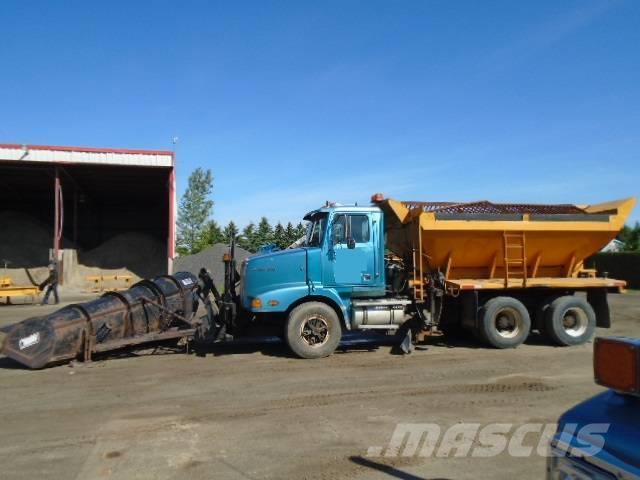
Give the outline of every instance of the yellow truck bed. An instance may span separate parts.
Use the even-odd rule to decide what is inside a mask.
[[[387,245],[392,252],[404,258],[414,258],[414,282],[418,285],[429,271],[441,270],[451,288],[469,289],[520,288],[555,287],[576,289],[593,287],[624,288],[625,282],[606,278],[595,278],[595,272],[586,272],[583,267],[584,260],[602,248],[617,235],[637,200],[630,198],[594,205],[573,205],[499,204],[486,201],[461,203],[400,201],[374,196],[374,200],[385,213]]]

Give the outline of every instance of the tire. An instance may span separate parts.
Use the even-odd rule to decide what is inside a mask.
[[[329,356],[335,351],[341,339],[342,331],[340,320],[333,308],[321,302],[306,302],[296,307],[290,312],[285,329],[285,339],[291,350],[300,357],[309,359]]]
[[[594,311],[590,304],[584,299],[580,297],[570,296],[564,296],[558,298],[552,302],[546,312],[545,321],[545,334],[554,342],[559,345],[564,346],[580,345],[590,340],[594,336],[596,325],[596,316]]]
[[[477,331],[478,337],[491,346],[498,349],[514,348],[523,343],[528,337],[531,327],[531,323],[530,316],[526,307],[518,300],[512,297],[495,297],[486,302],[483,307],[480,320]]]
[[[545,327],[546,319],[546,315],[553,301],[560,297],[556,296],[549,296],[539,303],[535,309],[533,320],[532,328],[538,330],[541,335],[546,335],[546,325]]]

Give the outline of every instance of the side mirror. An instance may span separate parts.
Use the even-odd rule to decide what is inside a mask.
[[[356,243],[354,239],[350,237],[350,238],[347,239],[347,245],[348,249],[354,249],[356,245]]]

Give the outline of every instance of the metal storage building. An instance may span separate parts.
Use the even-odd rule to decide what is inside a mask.
[[[172,151],[10,144],[0,144],[0,269],[3,261],[14,274],[22,270],[46,267],[50,253],[63,261],[64,279],[70,281],[72,263],[86,266],[82,274],[95,270],[129,272],[138,277],[167,273],[175,254],[175,210],[176,200],[175,157]],[[46,232],[50,236],[49,247],[45,250],[43,237]],[[75,252],[74,260],[67,259],[67,250]],[[23,228],[25,224],[34,228]]]

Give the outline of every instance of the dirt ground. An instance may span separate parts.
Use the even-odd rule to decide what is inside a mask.
[[[602,390],[592,380],[592,344],[570,348],[556,348],[535,337],[516,350],[498,351],[479,347],[470,341],[439,343],[405,356],[391,355],[389,346],[351,348],[324,359],[314,361],[293,359],[282,345],[215,348],[204,357],[161,350],[150,350],[75,367],[63,366],[37,371],[24,370],[8,359],[0,357],[0,479],[169,479],[178,478],[201,479],[412,479],[543,478],[546,459],[538,455],[515,458],[505,453],[493,458],[367,457],[368,447],[387,447],[397,423],[436,423],[443,428],[459,423],[553,423],[566,408]],[[640,337],[640,292],[610,296],[614,328],[598,331],[598,335],[619,334]],[[54,307],[0,306],[0,326],[52,310]],[[539,442],[533,433],[526,442],[534,446]]]

